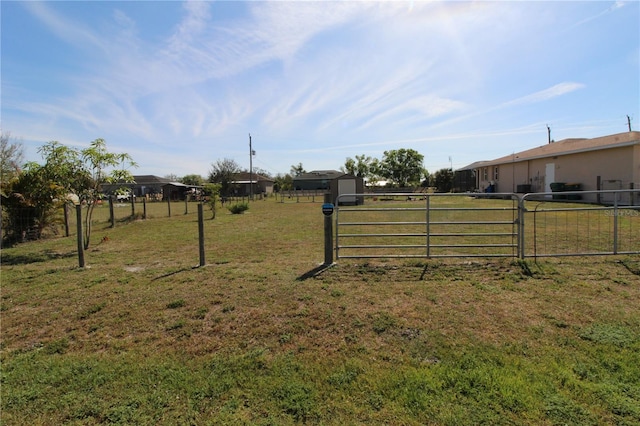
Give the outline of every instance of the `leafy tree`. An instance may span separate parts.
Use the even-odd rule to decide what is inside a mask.
[[[17,177],[20,172],[20,167],[23,160],[23,146],[21,142],[12,140],[10,132],[2,132],[0,135],[0,188],[3,194],[11,181]]]
[[[39,238],[45,228],[55,223],[57,209],[65,203],[68,195],[80,193],[90,182],[90,176],[83,167],[79,153],[75,150],[63,145],[56,141],[52,141],[41,147],[38,151],[44,159],[43,166],[33,161],[26,164],[22,173],[7,186],[6,193],[2,195],[2,206],[6,213],[3,218],[3,225],[6,233],[5,237],[9,241],[16,241],[24,238],[28,233],[33,238]]]
[[[92,215],[98,200],[102,198],[102,186],[106,184],[112,184],[120,182],[125,183],[133,183],[134,179],[128,168],[137,166],[129,154],[123,153],[112,153],[107,151],[105,140],[99,138],[91,142],[90,146],[80,152],[81,158],[83,162],[84,170],[92,178],[82,188],[80,192],[80,198],[87,203],[87,211],[85,217],[84,248],[88,248],[90,243]]]
[[[398,150],[385,151],[383,158],[380,162],[377,172],[380,176],[389,180],[395,185],[399,187],[405,187],[411,185],[416,185],[420,183],[424,168],[423,165],[423,155],[412,149],[400,149]]]
[[[213,163],[209,175],[208,181],[212,183],[218,183],[221,185],[220,194],[226,196],[232,195],[233,190],[235,187],[233,183],[235,181],[235,177],[241,170],[240,166],[233,160],[225,158],[225,159],[216,161],[216,163]]]
[[[204,178],[200,175],[196,174],[188,174],[190,175],[186,175],[179,180],[182,183],[186,185],[198,186],[202,186],[204,182]]]
[[[436,192],[449,192],[452,190],[454,173],[450,168],[444,168],[435,172],[433,179],[433,183],[436,188]]]
[[[278,192],[292,190],[293,188],[293,177],[289,174],[284,175],[280,174],[277,174],[274,179],[274,191]]]
[[[217,206],[220,196],[221,185],[216,183],[205,183],[203,189],[204,196],[207,197],[207,204],[210,208],[212,212],[212,219],[215,219],[218,205]]]
[[[34,232],[37,239],[45,227],[52,224],[55,217],[55,211],[66,202],[70,194],[74,194],[87,205],[84,223],[85,228],[83,246],[88,249],[91,235],[91,220],[96,203],[102,196],[102,185],[118,182],[133,182],[133,178],[126,168],[136,166],[128,154],[116,154],[108,152],[104,139],[95,139],[87,149],[79,151],[54,141],[47,143],[38,150],[45,161],[44,166],[34,162],[25,164],[25,170],[11,186],[8,195],[3,197],[3,204],[7,208],[13,239],[27,232]]]
[[[307,173],[302,164],[303,163],[298,163],[298,165],[292,165],[291,168],[291,174],[293,177],[297,177],[305,173]]]
[[[363,154],[361,155],[356,155],[355,160],[349,157],[346,159],[345,164],[341,169],[343,172],[351,174],[355,176],[365,178],[369,178],[373,175],[372,164],[374,164],[374,159],[371,157]]]
[[[431,183],[431,176],[427,169],[425,167],[422,172],[422,179],[421,186],[424,187],[429,187]]]

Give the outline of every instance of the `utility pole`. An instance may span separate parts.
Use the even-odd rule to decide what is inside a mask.
[[[550,125],[545,126],[547,127],[548,135],[548,142],[550,145],[551,141],[551,130],[549,126]]]
[[[631,125],[631,120],[629,115],[625,116],[627,117],[628,127],[629,132],[633,131],[632,130]]]
[[[252,180],[253,182],[252,163],[252,158],[253,154],[251,136],[249,133],[249,137],[250,157],[250,188],[249,199],[253,201],[253,185]]]

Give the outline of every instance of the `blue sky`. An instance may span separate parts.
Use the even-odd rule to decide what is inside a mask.
[[[226,157],[249,169],[249,133],[256,153],[252,164],[271,173],[288,173],[292,164],[302,163],[306,170],[339,169],[348,157],[364,154],[381,159],[385,150],[412,148],[425,156],[424,166],[431,172],[452,165],[456,169],[478,160],[489,160],[547,143],[547,124],[554,140],[627,132],[627,114],[635,131],[640,128],[640,2],[587,1],[529,2],[190,2],[157,1],[121,2],[1,2],[1,129],[22,140],[27,160],[40,160],[36,148],[53,139],[81,149],[96,138],[104,138],[111,152],[128,152],[139,165],[133,174],[182,175],[195,173],[207,176],[213,162]]]

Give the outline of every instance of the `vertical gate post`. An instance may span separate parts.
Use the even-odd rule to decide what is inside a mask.
[[[430,210],[431,212],[430,205],[430,198],[431,198],[429,194],[427,194],[426,201],[426,254],[427,258],[430,258]]]
[[[200,267],[205,266],[205,261],[204,238],[204,231],[203,208],[203,204],[198,202],[198,221],[199,243],[199,258],[200,262],[199,265]]]
[[[143,197],[143,219],[146,219],[147,217],[147,210],[146,199],[146,195],[144,199]]]
[[[324,265],[327,266],[333,264],[333,205],[331,202],[331,194],[327,192],[324,196],[323,212],[324,216]]]
[[[525,204],[525,196],[519,199],[518,206],[518,228],[518,255],[519,259],[524,260],[525,258],[525,211],[526,213]]]
[[[613,254],[617,254],[618,248],[618,217],[619,213],[618,208],[618,193],[617,191],[614,195],[614,204],[613,227]]]
[[[77,236],[77,243],[78,253],[79,267],[82,268],[85,266],[84,251],[83,233],[82,224],[82,204],[77,204],[76,207]]]

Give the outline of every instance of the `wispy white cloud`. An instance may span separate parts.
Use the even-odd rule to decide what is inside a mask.
[[[609,14],[626,6],[630,2],[626,1],[620,1],[618,0],[613,2],[610,6],[600,12],[596,14],[583,19],[577,22],[570,27],[572,29],[588,23]]]
[[[91,29],[79,22],[70,20],[58,13],[45,2],[25,2],[24,5],[32,14],[45,24],[48,29],[57,37],[71,44],[78,46],[83,46],[102,49],[106,48],[104,41],[97,37]]]
[[[550,44],[554,36],[553,25],[575,19],[571,13],[558,17],[536,2],[245,2],[227,17],[227,3],[189,2],[182,4],[171,24],[149,36],[149,30],[126,3],[100,3],[112,13],[85,19],[79,14],[64,14],[71,6],[26,2],[25,7],[69,47],[68,58],[79,52],[78,69],[66,76],[69,90],[52,95],[29,92],[25,98],[3,95],[3,109],[22,112],[77,141],[83,133],[144,144],[140,152],[166,165],[172,157],[165,153],[178,146],[176,157],[193,153],[224,156],[237,152],[231,140],[243,145],[246,133],[262,134],[272,145],[259,151],[281,157],[288,153],[301,154],[306,143],[319,147],[314,159],[324,150],[381,148],[409,144],[418,146],[480,138],[526,136],[540,130],[528,126],[542,117],[522,117],[505,130],[487,130],[486,124],[502,120],[506,108],[511,115],[538,105],[551,112],[555,100],[580,90],[590,90],[594,83],[576,72]],[[520,63],[544,49],[545,57],[563,64],[563,74],[525,74]],[[626,3],[616,2],[607,11],[622,8]],[[3,81],[4,93],[12,83]]]
[[[546,89],[506,102],[499,106],[502,107],[507,107],[519,105],[523,105],[541,102],[549,100],[572,92],[584,88],[584,84],[573,82],[562,82]]]

